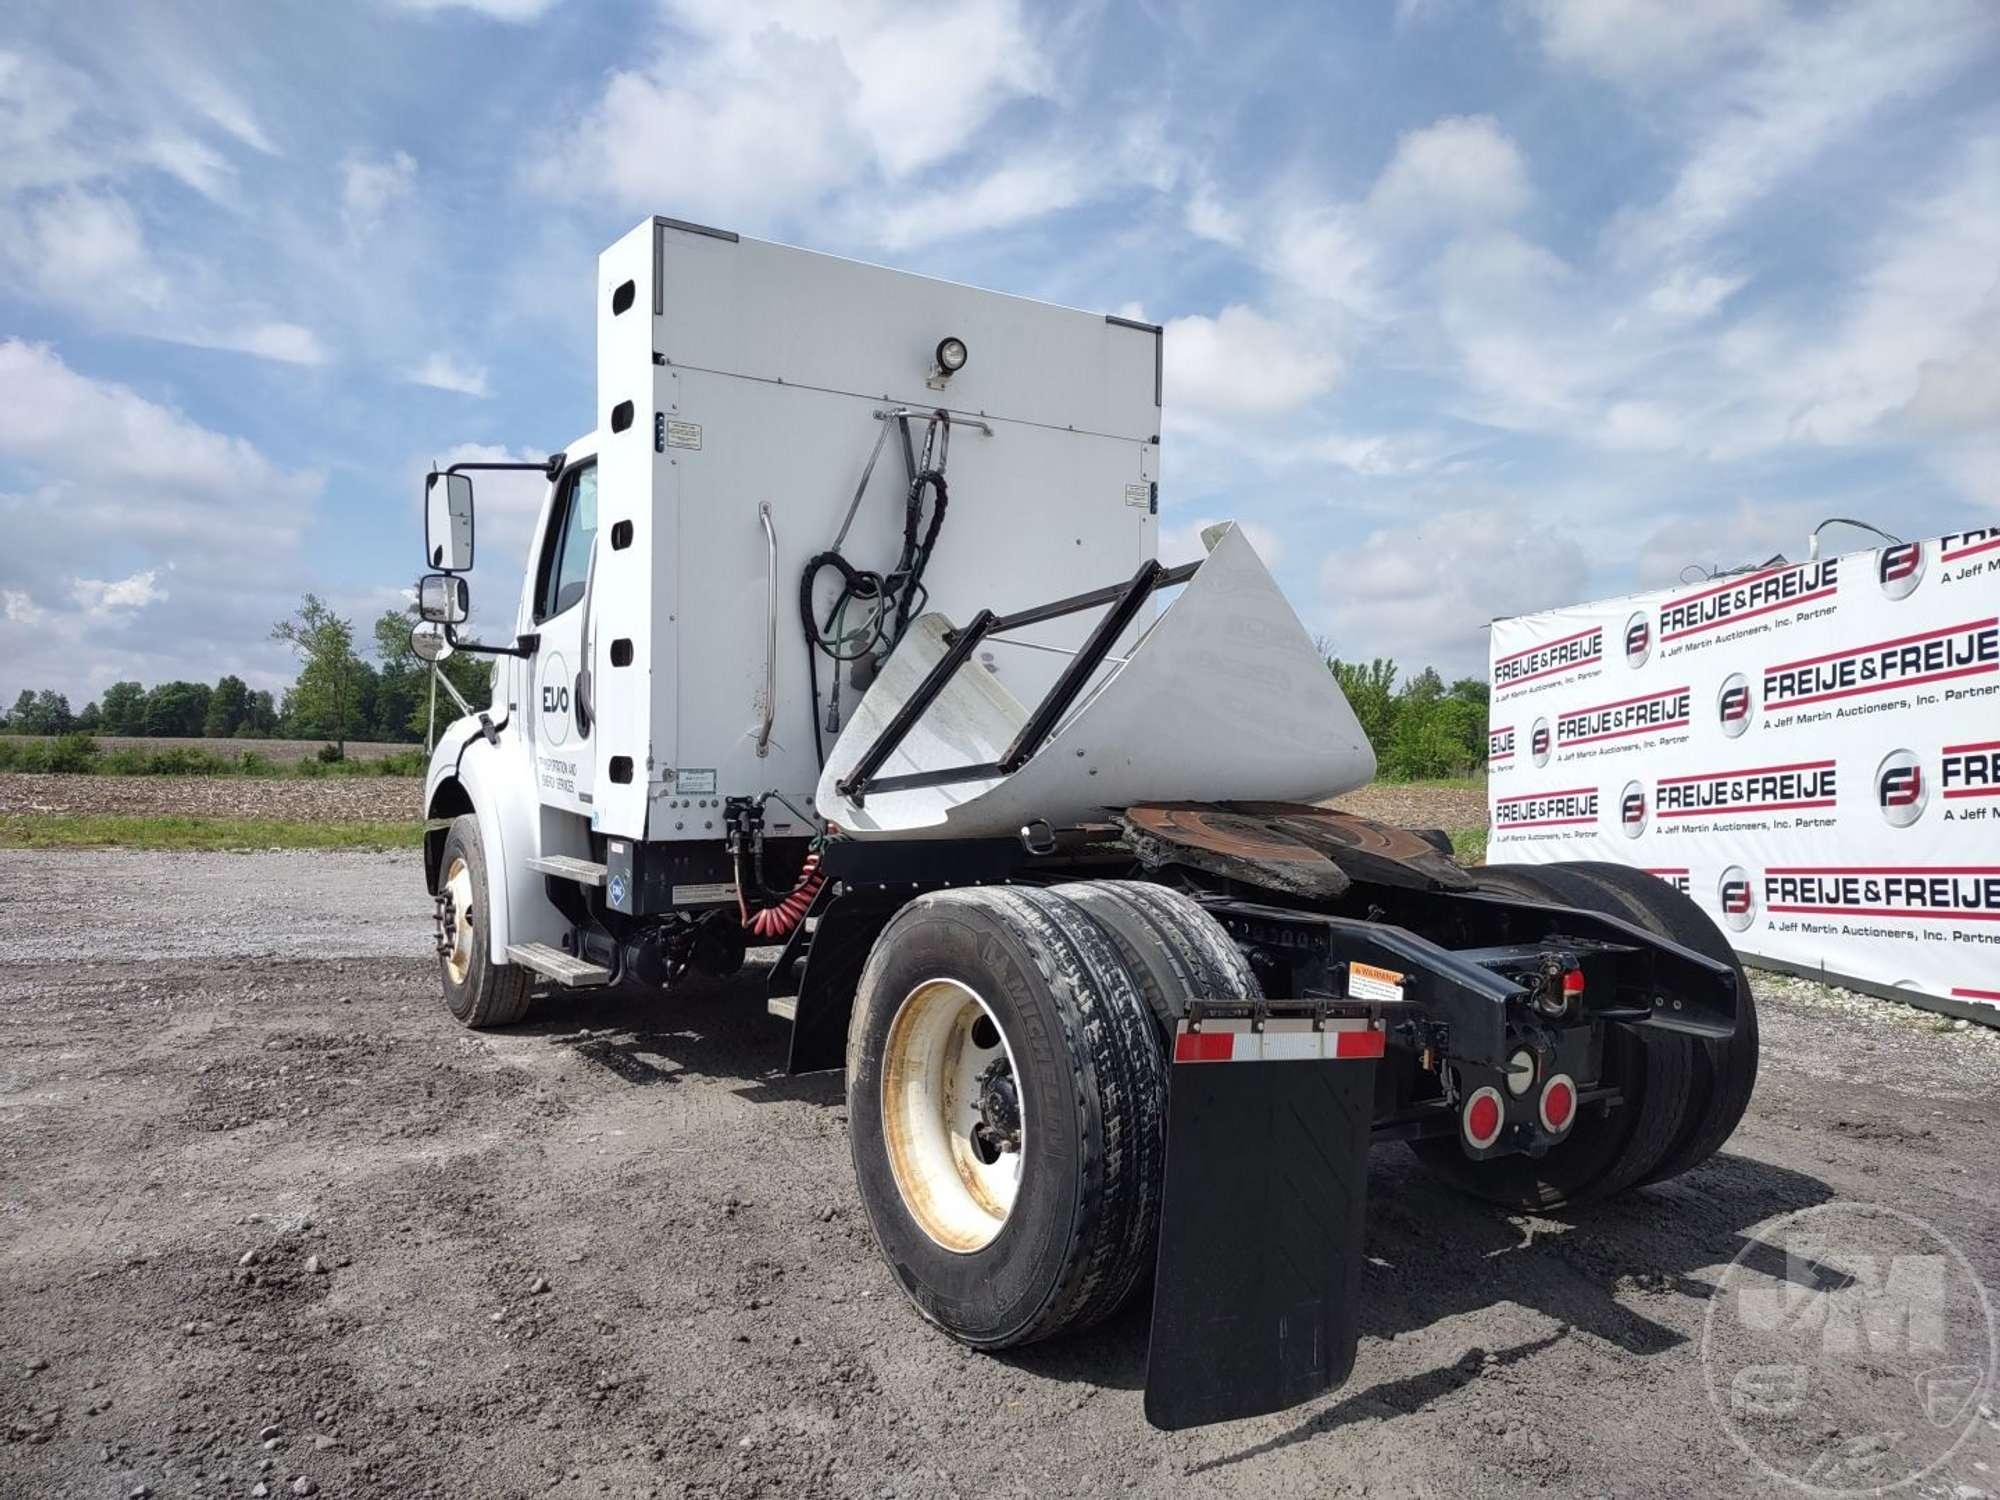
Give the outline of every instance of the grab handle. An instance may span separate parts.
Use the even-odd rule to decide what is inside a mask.
[[[768,756],[775,713],[778,615],[777,547],[770,502],[760,502],[759,516],[767,538],[767,652],[761,723],[756,741],[756,753],[761,759]]]

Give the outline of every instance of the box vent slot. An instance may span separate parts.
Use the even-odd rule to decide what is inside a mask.
[[[621,638],[613,641],[610,650],[611,660],[614,667],[625,667],[630,665],[633,659],[633,647],[630,639]]]
[[[615,756],[609,761],[608,773],[612,782],[620,784],[629,784],[633,778],[633,762],[630,756]]]
[[[614,550],[622,550],[630,546],[633,539],[633,523],[629,520],[622,520],[614,524],[611,530],[611,544]]]
[[[621,315],[630,309],[634,303],[636,295],[636,288],[634,280],[627,280],[614,290],[611,303],[611,311],[614,316]]]
[[[634,406],[632,401],[627,400],[617,404],[611,412],[610,425],[613,433],[621,433],[630,428],[634,418]]]

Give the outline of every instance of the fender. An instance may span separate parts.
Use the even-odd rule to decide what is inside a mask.
[[[539,806],[523,763],[523,747],[519,734],[501,722],[497,746],[487,741],[476,718],[464,717],[454,722],[439,737],[427,773],[424,805],[426,818],[455,817],[467,804],[477,819],[488,871],[488,954],[495,963],[505,963],[507,946],[523,942],[559,943],[569,925],[547,898],[544,880],[527,863],[539,850]],[[434,894],[442,874],[427,839],[426,883]]]

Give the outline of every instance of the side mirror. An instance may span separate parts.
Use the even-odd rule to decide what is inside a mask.
[[[409,642],[412,653],[420,659],[433,664],[440,662],[454,654],[454,648],[446,628],[442,623],[426,621],[412,627]]]
[[[447,626],[463,623],[469,616],[469,586],[463,577],[443,573],[423,576],[420,580],[418,591],[418,611],[422,621]]]
[[[469,475],[434,472],[426,477],[426,558],[428,566],[448,573],[468,571],[474,564],[474,516],[473,487]]]

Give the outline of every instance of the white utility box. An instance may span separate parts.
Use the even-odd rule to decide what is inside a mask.
[[[777,791],[806,808],[821,774],[813,715],[827,751],[863,696],[844,669],[834,734],[827,731],[833,664],[818,658],[820,702],[814,707],[798,595],[805,565],[833,545],[885,426],[890,430],[840,550],[855,568],[888,571],[902,549],[908,474],[896,410],[921,444],[931,412],[949,412],[946,515],[924,579],[923,610],[962,619],[985,607],[1004,612],[1124,580],[1156,552],[1162,347],[1160,329],[656,218],[637,227],[600,256],[598,277],[597,548],[588,623],[570,658],[545,648],[538,696],[558,704],[579,658],[592,664],[596,724],[587,742],[551,743],[567,715],[530,714],[545,803],[586,814],[602,834],[658,840],[718,838],[724,798]],[[979,662],[1020,700],[1033,703],[1056,677],[1073,650],[1094,622],[1069,615],[995,643]],[[945,339],[962,341],[963,367],[944,372],[937,351]],[[773,803],[774,832],[788,816]]]

